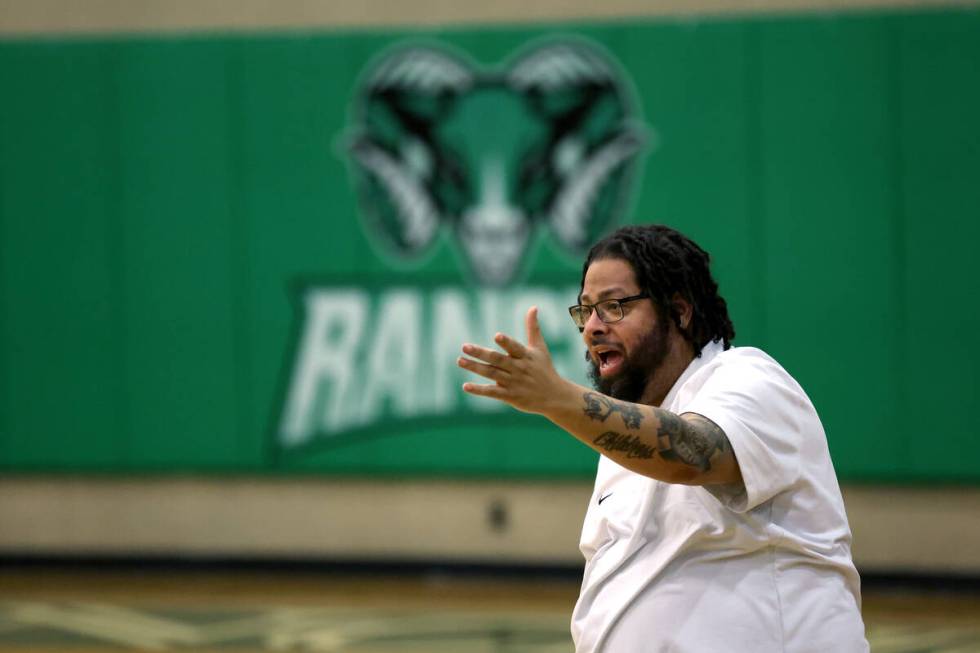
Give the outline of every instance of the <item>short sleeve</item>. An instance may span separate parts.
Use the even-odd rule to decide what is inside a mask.
[[[747,512],[794,485],[799,480],[804,432],[803,424],[810,423],[809,415],[816,418],[812,404],[792,377],[768,356],[756,350],[757,355],[739,357],[704,371],[711,373],[690,400],[680,404],[680,413],[692,412],[704,416],[721,428],[729,440],[739,465],[744,484],[737,492],[723,486],[705,486],[721,503],[736,512]]]

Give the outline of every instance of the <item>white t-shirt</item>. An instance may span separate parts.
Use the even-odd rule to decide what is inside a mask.
[[[686,369],[666,397],[662,407],[678,414],[692,412],[705,416],[726,432],[744,478],[744,490],[664,483],[629,471],[601,456],[595,487],[585,520],[580,546],[586,560],[582,590],[571,620],[577,653],[805,653],[853,653],[869,651],[860,610],[859,577],[851,561],[849,525],[822,426],[811,402],[797,382],[773,359],[754,347],[723,350],[721,343],[710,343]]]

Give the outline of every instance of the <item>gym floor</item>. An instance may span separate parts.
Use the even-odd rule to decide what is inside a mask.
[[[572,574],[522,577],[520,573],[469,573],[421,571],[396,574],[362,570],[356,573],[302,569],[268,571],[153,567],[148,569],[106,569],[0,565],[0,653],[104,653],[124,651],[178,651],[215,652],[298,651],[332,653],[569,653],[568,620],[579,587]],[[960,585],[953,589],[934,582],[927,588],[866,583],[863,601],[868,635],[874,653],[980,653],[980,594]]]

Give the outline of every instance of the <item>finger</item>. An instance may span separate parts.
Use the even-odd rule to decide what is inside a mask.
[[[547,346],[542,334],[538,318],[538,307],[532,306],[528,311],[526,315],[526,329],[528,345],[533,348],[540,349],[547,351]]]
[[[464,369],[468,370],[486,378],[497,381],[506,380],[510,373],[498,367],[486,364],[470,359],[463,357],[458,357],[457,362],[458,366]]]
[[[505,401],[506,390],[498,385],[484,385],[468,382],[463,384],[462,389],[469,394],[479,396]]]
[[[498,333],[495,337],[495,342],[513,358],[518,359],[522,358],[526,355],[527,351],[526,347],[518,341],[502,333]]]
[[[464,353],[474,358],[499,368],[505,369],[508,363],[508,357],[498,351],[467,343],[463,345],[462,350]]]

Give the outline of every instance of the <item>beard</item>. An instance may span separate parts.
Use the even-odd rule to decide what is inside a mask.
[[[669,323],[665,320],[657,320],[656,326],[647,333],[628,357],[625,352],[621,370],[614,375],[604,377],[600,375],[599,368],[586,351],[586,359],[589,364],[588,375],[595,389],[603,394],[610,396],[618,400],[636,403],[640,401],[649,381],[664,361],[669,351]]]

